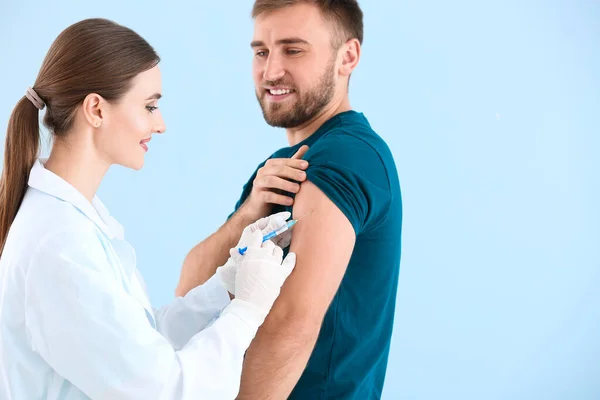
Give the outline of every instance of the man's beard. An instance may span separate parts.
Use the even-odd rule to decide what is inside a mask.
[[[257,92],[257,99],[261,107],[265,121],[271,126],[283,128],[292,128],[297,127],[312,119],[322,111],[330,102],[334,96],[335,88],[334,72],[335,66],[335,58],[332,58],[325,71],[319,80],[319,84],[304,94],[302,94],[296,90],[295,94],[298,98],[289,111],[286,111],[287,105],[285,99],[282,103],[274,102],[270,102],[266,100],[267,93],[264,90],[261,98]],[[268,82],[268,86],[286,86],[280,81],[275,82]]]

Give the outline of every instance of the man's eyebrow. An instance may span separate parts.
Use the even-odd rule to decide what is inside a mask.
[[[295,44],[302,44],[309,45],[311,44],[307,41],[298,37],[289,37],[291,38],[286,38],[280,39],[276,41],[276,45]],[[251,47],[253,48],[257,47],[261,47],[265,45],[263,41],[252,41],[251,43]]]
[[[162,96],[159,92],[155,93],[146,99],[147,100],[157,100],[161,98]]]

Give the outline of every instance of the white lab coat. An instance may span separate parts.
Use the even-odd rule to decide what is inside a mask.
[[[91,203],[68,183],[48,170],[38,161],[31,171],[28,191],[10,231],[0,263],[0,400],[57,399],[169,399],[233,399],[238,393],[244,354],[264,317],[244,301],[230,299],[216,277],[164,308],[153,310],[135,265],[135,251],[123,238],[123,230],[97,198]]]

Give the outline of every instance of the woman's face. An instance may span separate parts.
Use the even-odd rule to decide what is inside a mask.
[[[161,113],[157,106],[162,91],[160,70],[157,66],[149,70],[141,73],[134,78],[130,90],[117,102],[105,104],[105,112],[102,119],[102,126],[94,137],[96,148],[103,158],[111,164],[116,164],[137,170],[141,169],[144,163],[144,156],[150,147],[148,143],[153,133],[163,133],[166,129]]]

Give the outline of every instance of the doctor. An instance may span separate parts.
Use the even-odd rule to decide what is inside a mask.
[[[94,194],[112,163],[140,170],[152,134],[166,131],[158,106],[161,90],[159,58],[147,42],[131,30],[106,20],[92,19],[76,23],[60,34],[49,50],[34,85],[17,104],[9,121],[0,189],[0,399],[6,400],[39,399],[233,399],[238,391],[244,354],[296,262],[293,253],[283,261],[282,249],[269,242],[262,244],[262,231],[275,228],[290,216],[286,213],[265,218],[246,228],[238,245],[250,248],[242,258],[236,251],[208,282],[159,310],[152,309],[135,265],[135,251],[124,239],[122,228]],[[48,160],[38,160],[39,139],[39,110],[45,109],[44,123],[53,135],[53,146]]]

